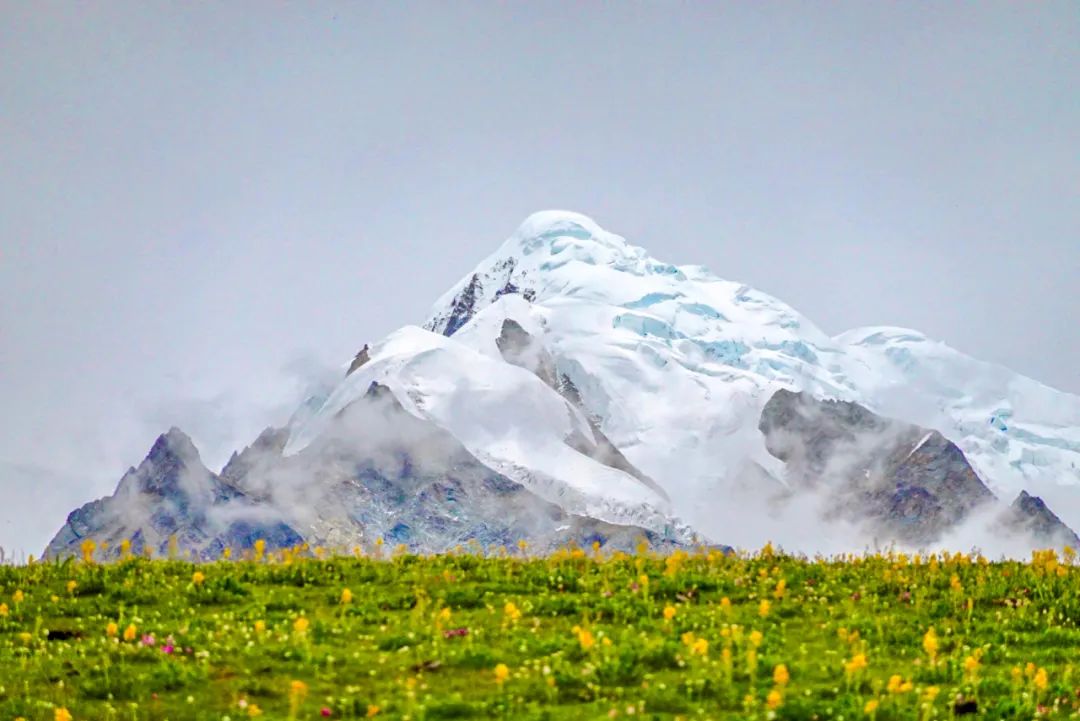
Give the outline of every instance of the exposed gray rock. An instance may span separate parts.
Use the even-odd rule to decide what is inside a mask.
[[[271,427],[266,429],[258,436],[254,442],[239,453],[234,452],[220,473],[222,480],[235,486],[239,482],[247,475],[252,472],[254,466],[259,463],[275,462],[282,457],[284,447],[289,437],[289,432],[287,428],[275,428]]]
[[[936,540],[945,532],[969,517],[975,509],[995,502],[993,494],[978,477],[958,447],[937,432],[877,415],[855,403],[819,400],[808,394],[780,390],[765,404],[759,424],[769,452],[786,463],[789,481],[796,487],[815,488],[825,492],[831,500],[831,513],[837,517],[868,523],[881,540],[923,545]]]
[[[271,508],[258,504],[250,497],[206,468],[189,437],[175,427],[158,438],[144,461],[122,477],[113,495],[87,504],[69,514],[65,524],[45,550],[45,557],[60,557],[77,554],[84,538],[109,545],[106,555],[116,555],[123,540],[131,540],[133,553],[142,553],[146,548],[158,554],[166,553],[173,537],[181,551],[197,558],[217,558],[226,547],[241,549],[250,547],[256,539],[263,538],[270,548],[285,547],[301,542],[300,536],[281,520],[281,515]]]
[[[424,326],[427,330],[447,336],[451,336],[464,325],[482,308],[504,295],[511,294],[518,294],[531,303],[535,298],[535,290],[529,287],[527,273],[518,267],[517,258],[507,257],[497,262],[485,271],[483,275],[474,272],[456,293],[444,311],[431,318]]]
[[[469,321],[476,312],[477,301],[483,291],[483,285],[478,275],[474,274],[469,282],[455,298],[452,304],[442,332],[449,337]]]
[[[860,405],[849,402],[816,399],[809,394],[780,390],[765,404],[759,424],[769,452],[786,463],[788,481],[796,494],[800,489],[813,489],[827,494],[831,516],[866,524],[880,543],[897,542],[915,546],[931,543],[985,509],[990,531],[1006,537],[1021,537],[1035,547],[1080,545],[1080,538],[1038,498],[1023,491],[1010,507],[1001,503],[978,477],[959,448],[937,432],[877,415]]]
[[[432,423],[407,413],[387,387],[373,383],[364,397],[341,412],[331,430],[293,457],[282,454],[289,431],[269,427],[249,446],[232,457],[218,476],[204,466],[191,440],[176,428],[159,438],[142,464],[123,476],[114,495],[74,510],[45,553],[49,557],[77,555],[83,538],[108,543],[114,556],[122,540],[129,539],[136,554],[148,546],[160,555],[166,553],[172,536],[183,554],[198,558],[217,558],[227,546],[240,552],[262,538],[270,549],[293,546],[302,542],[342,549],[370,545],[380,538],[392,546],[403,544],[415,551],[436,552],[463,546],[490,548],[515,545],[523,539],[536,551],[549,551],[567,544],[588,546],[597,541],[607,549],[631,550],[642,537],[661,550],[695,541],[681,526],[663,534],[631,526],[619,526],[568,513],[480,462],[447,432]]]
[[[481,463],[445,430],[404,410],[389,388],[373,383],[364,397],[341,412],[333,429],[296,455],[282,458],[270,452],[268,464],[253,456],[248,459],[249,471],[236,481],[248,493],[295,512],[290,520],[309,542],[338,547],[373,542],[376,538],[422,551],[441,551],[465,544],[478,544],[482,547],[511,546],[524,539],[533,548],[550,550],[570,542],[585,545],[597,541],[629,551],[641,536],[660,547],[692,540],[675,529],[667,537],[635,527],[616,526],[572,515]]]
[[[574,449],[598,462],[628,474],[669,502],[670,498],[662,487],[630,462],[601,430],[599,420],[592,415],[586,407],[577,388],[567,376],[558,372],[556,362],[539,339],[535,338],[513,319],[505,319],[496,342],[502,356],[506,361],[532,372],[583,414],[587,420],[593,437],[590,439],[579,433],[571,435],[566,441]]]
[[[1026,491],[1022,491],[1002,515],[1001,522],[1006,529],[1015,533],[1029,534],[1041,545],[1052,547],[1070,546],[1074,549],[1080,549],[1080,537],[1054,514],[1040,497],[1029,495]]]
[[[370,360],[370,350],[368,344],[365,344],[356,355],[350,365],[346,373],[346,376],[350,375],[365,364]]]

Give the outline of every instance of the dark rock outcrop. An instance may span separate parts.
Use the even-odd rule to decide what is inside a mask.
[[[1080,549],[1080,537],[1054,514],[1040,497],[1029,495],[1026,491],[1022,491],[1002,516],[1001,523],[1009,531],[1031,535],[1041,545],[1052,547],[1070,546],[1074,549]]]
[[[365,364],[370,360],[369,346],[365,344],[356,355],[350,365],[346,373],[346,376],[350,375]]]
[[[980,511],[986,510],[989,530],[1004,537],[1019,537],[1036,546],[1080,546],[1080,538],[1039,499],[1024,492],[1009,506],[1004,506],[978,477],[959,448],[937,432],[878,415],[852,402],[815,399],[810,394],[780,390],[765,404],[759,424],[769,452],[786,463],[788,480],[796,491],[810,487],[828,495],[831,516],[867,524],[879,541],[919,545],[934,542]]]
[[[451,336],[467,323],[479,310],[503,296],[509,294],[517,294],[529,302],[535,301],[535,290],[529,286],[529,279],[526,271],[520,269],[515,257],[507,257],[497,262],[481,274],[474,273],[452,299],[444,312],[431,319],[424,327],[436,333]]]
[[[223,481],[234,486],[253,470],[254,466],[259,463],[274,462],[282,457],[284,448],[289,436],[288,428],[278,428],[270,427],[263,430],[252,444],[248,446],[238,453],[234,452],[222,470],[220,476]]]
[[[638,527],[613,525],[568,513],[480,462],[459,441],[437,425],[408,413],[388,387],[373,382],[363,397],[340,412],[335,427],[302,451],[237,481],[249,492],[278,494],[291,480],[306,479],[299,487],[307,506],[319,509],[319,519],[310,523],[298,518],[295,523],[317,541],[334,547],[383,537],[388,543],[402,543],[416,550],[441,551],[474,543],[484,548],[515,545],[521,539],[537,550],[550,550],[569,543],[585,545],[601,538],[610,546],[630,550],[641,536],[660,547],[674,545],[674,539]]]
[[[445,430],[406,411],[388,387],[373,382],[364,396],[339,413],[332,427],[299,453],[285,456],[288,430],[270,428],[228,462],[219,476],[206,469],[190,439],[175,428],[159,438],[142,464],[124,475],[114,495],[76,509],[46,550],[47,557],[77,555],[83,538],[107,543],[114,557],[122,540],[130,540],[134,554],[149,546],[158,555],[168,553],[172,538],[182,554],[199,559],[217,558],[227,546],[240,552],[262,538],[270,550],[305,543],[343,549],[370,544],[382,537],[390,545],[404,544],[414,551],[435,552],[462,546],[485,548],[510,547],[524,539],[536,551],[549,551],[567,544],[587,546],[596,541],[610,549],[631,550],[642,537],[661,550],[693,541],[681,528],[659,533],[634,526],[612,524],[569,513],[480,462]]]
[[[478,275],[474,274],[469,282],[453,300],[448,318],[446,320],[443,335],[451,336],[471,319],[476,311],[477,302],[483,290],[483,285]]]
[[[915,545],[932,542],[983,506],[994,503],[995,498],[968,463],[960,449],[937,432],[877,415],[856,403],[820,400],[805,393],[780,390],[765,404],[759,424],[768,452],[787,463],[788,479],[797,488],[815,488],[828,494],[833,516],[866,523],[882,538]]]
[[[107,544],[106,555],[116,555],[123,540],[130,540],[132,553],[142,553],[148,549],[160,555],[168,552],[172,539],[181,551],[196,558],[217,558],[226,547],[240,549],[249,547],[258,538],[265,539],[269,548],[286,547],[301,542],[301,537],[281,519],[280,514],[255,502],[252,498],[205,467],[190,438],[174,427],[156,440],[145,460],[122,477],[113,495],[87,504],[74,511],[46,549],[45,557],[60,557],[77,554],[84,538]]]
[[[496,342],[502,356],[506,361],[532,372],[583,414],[588,422],[593,438],[587,438],[581,434],[574,434],[565,440],[574,449],[604,465],[625,472],[669,502],[670,498],[663,488],[630,462],[601,430],[599,420],[589,413],[578,390],[569,377],[558,372],[556,362],[540,341],[527,332],[520,324],[512,319],[505,319]]]

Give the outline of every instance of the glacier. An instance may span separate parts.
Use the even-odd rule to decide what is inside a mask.
[[[342,428],[340,421],[377,389],[390,396],[395,413],[416,419],[427,436],[456,449],[423,480],[440,489],[440,475],[468,467],[462,487],[485,510],[475,516],[492,539],[501,513],[484,489],[518,489],[509,494],[574,519],[591,519],[607,528],[636,529],[679,544],[699,539],[747,547],[778,539],[790,547],[829,552],[855,550],[870,538],[842,520],[827,523],[835,497],[793,493],[798,481],[769,449],[759,423],[768,402],[782,391],[851,404],[904,427],[896,468],[935,449],[950,453],[951,467],[973,472],[998,500],[1042,513],[1041,528],[1059,520],[1040,500],[1046,497],[1067,526],[1080,527],[1080,399],[998,366],[969,357],[914,330],[889,327],[859,328],[832,337],[785,303],[742,283],[723,279],[702,266],[664,263],[577,212],[545,211],[530,215],[511,236],[438,299],[426,319],[364,346],[344,367],[341,380],[304,401],[283,429],[269,429],[275,450],[266,469],[237,461],[220,476],[253,498],[274,499],[276,477],[289,478],[291,493],[283,519],[306,539],[362,539],[372,516],[364,504],[377,504],[386,529],[414,525],[435,547],[447,524],[392,516],[437,507],[439,518],[460,516],[438,504],[408,511],[385,497],[389,484],[411,483],[399,472],[354,476],[380,420]],[[316,487],[332,478],[333,492]]]
[[[610,519],[623,518],[621,509],[650,502],[713,537],[724,538],[725,527],[715,524],[716,508],[749,467],[760,467],[782,480],[783,472],[766,450],[756,424],[765,403],[779,389],[806,391],[818,397],[857,402],[877,413],[938,431],[959,447],[991,489],[1005,499],[1026,491],[1057,496],[1080,489],[1080,399],[1004,369],[969,357],[916,331],[885,327],[857,329],[831,337],[790,306],[745,284],[724,280],[699,265],[678,266],[660,261],[583,215],[565,211],[535,212],[493,253],[438,299],[423,326],[375,348],[368,373],[337,388],[325,410],[332,414],[374,376],[389,386],[412,411],[438,422],[464,441],[471,451],[532,488],[542,485],[585,499],[585,507]],[[629,460],[661,485],[672,504],[657,503],[610,469],[566,461],[564,452],[549,455],[575,421],[572,413],[558,410],[558,394],[520,373],[504,370],[493,340],[507,318],[539,335],[559,371],[578,389],[584,410]],[[295,429],[287,452],[301,447],[318,430],[318,416]],[[1080,503],[1062,514],[1072,526],[1080,522]]]

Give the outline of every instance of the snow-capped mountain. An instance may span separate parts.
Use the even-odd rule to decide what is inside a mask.
[[[956,444],[997,496],[1012,498],[1024,489],[1051,492],[1080,490],[1080,397],[1062,393],[1000,367],[976,360],[913,331],[885,327],[853,330],[832,338],[783,302],[740,283],[723,280],[700,266],[676,266],[656,260],[581,214],[544,211],[532,216],[493,254],[437,301],[425,328],[494,357],[491,340],[504,318],[535,329],[563,375],[578,388],[585,410],[628,459],[665,488],[675,512],[712,535],[724,532],[708,522],[716,510],[709,496],[736,481],[750,463],[776,469],[757,430],[757,420],[766,401],[780,388],[806,391],[816,396],[854,401],[882,415],[934,429]]]
[[[806,498],[794,517],[774,503],[792,485],[786,465],[768,451],[759,423],[765,405],[780,389],[857,403],[876,414],[935,431],[954,444],[993,493],[1007,502],[1025,490],[1048,497],[1069,525],[1080,523],[1080,397],[1059,392],[999,367],[980,362],[913,331],[893,328],[857,329],[831,338],[786,304],[745,285],[721,279],[701,266],[675,266],[656,259],[582,215],[548,210],[529,217],[513,235],[438,300],[422,326],[406,326],[357,353],[337,386],[307,400],[281,432],[277,468],[326,453],[324,440],[333,436],[339,449],[351,443],[341,432],[341,417],[377,387],[385,390],[404,413],[453,440],[474,463],[570,516],[644,530],[663,538],[690,538],[692,530],[718,542],[753,545],[775,537],[798,547],[798,537],[783,534],[812,531],[817,541],[830,535]],[[273,472],[252,463],[233,483],[274,503]],[[341,518],[296,525],[302,536],[326,535]],[[846,535],[836,543],[847,546],[867,537]],[[323,482],[315,473],[304,481],[313,490]]]

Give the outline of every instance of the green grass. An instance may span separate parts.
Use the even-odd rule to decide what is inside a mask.
[[[180,561],[134,559],[108,564],[69,561],[0,569],[0,719],[100,719],[244,719],[258,706],[262,718],[364,718],[457,719],[522,718],[848,719],[905,720],[968,718],[1016,719],[1077,717],[1079,685],[1072,666],[1080,648],[1080,578],[1074,565],[1043,555],[1033,563],[891,556],[810,561],[766,551],[751,556],[710,553],[602,557],[579,551],[542,559],[506,554],[487,558],[471,555],[313,558],[300,555],[196,565]],[[923,643],[931,626],[938,641],[933,663]],[[773,680],[779,663],[789,671],[786,684]]]

